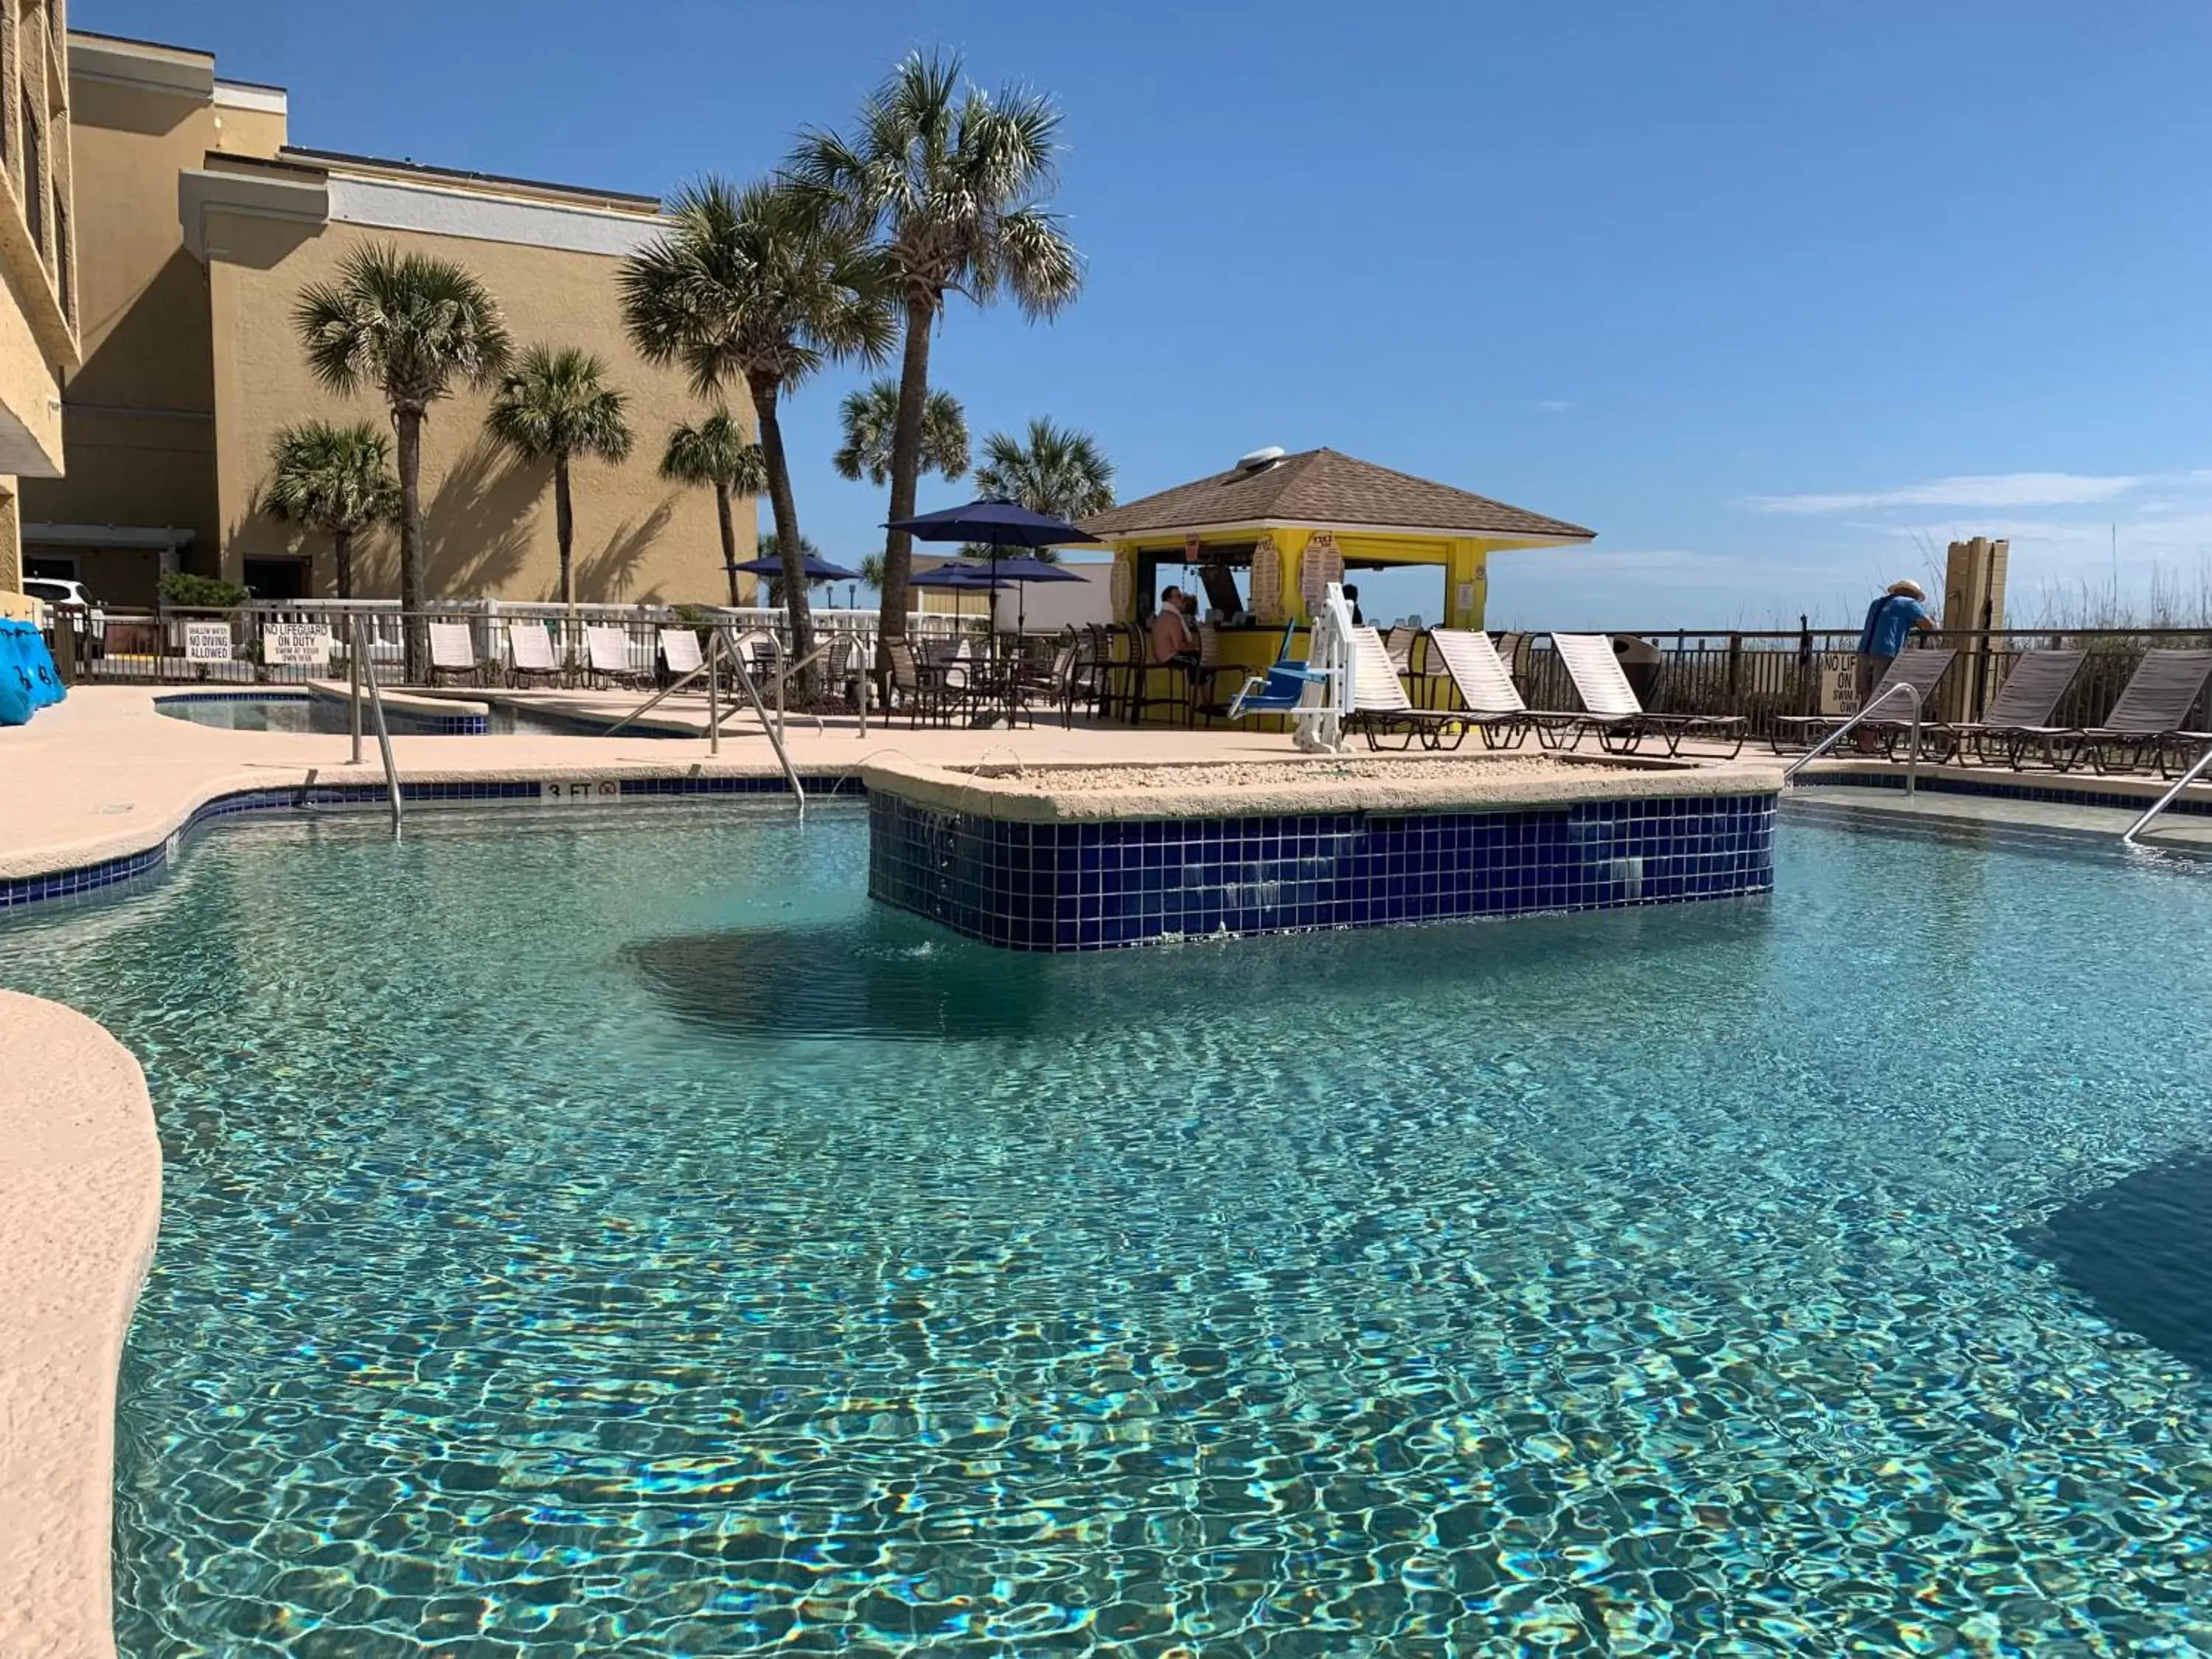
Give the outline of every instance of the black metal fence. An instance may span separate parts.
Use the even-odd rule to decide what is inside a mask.
[[[1669,630],[1613,635],[1639,700],[1655,711],[1743,715],[1754,736],[1769,734],[1778,716],[1841,711],[1855,705],[1856,629],[1770,632]],[[2081,672],[2055,714],[2054,724],[2093,726],[2109,712],[2146,652],[2154,648],[2212,648],[2212,631],[2180,629],[2067,630],[1945,630],[1917,636],[1917,646],[1954,648],[1960,653],[1929,712],[1932,719],[1978,720],[2022,653],[2035,649],[2081,648],[2087,655]],[[1579,707],[1571,682],[1547,635],[1510,639],[1516,680],[1530,708],[1570,710]],[[2193,729],[2212,731],[2212,690],[2191,716]]]

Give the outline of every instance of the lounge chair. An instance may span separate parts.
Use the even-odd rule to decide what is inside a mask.
[[[1660,739],[1669,757],[1678,756],[1681,743],[1695,736],[1734,742],[1728,759],[1740,752],[1747,726],[1745,716],[1657,714],[1645,711],[1629,683],[1608,635],[1565,634],[1553,633],[1553,648],[1570,676],[1584,708],[1571,726],[1562,727],[1566,748],[1576,748],[1585,732],[1594,732],[1607,753],[1636,754],[1647,737]]]
[[[2008,735],[2018,744],[2042,742],[2048,754],[2061,742],[2070,745],[2058,769],[2069,770],[2086,757],[2099,774],[2112,769],[2114,751],[2125,751],[2130,767],[2139,767],[2155,754],[2162,776],[2168,774],[2168,756],[2184,743],[2212,741],[2206,734],[2186,730],[2189,720],[2212,675],[2212,650],[2155,649],[2147,652],[2110,712],[2096,725],[2075,728],[2021,726]]]
[[[2039,744],[2045,764],[2057,765],[2049,732],[2053,714],[2087,658],[2081,649],[2042,649],[2023,652],[1978,720],[1944,725],[1954,755],[1971,744],[1978,760],[1986,763],[1992,743],[2002,746],[2013,769],[2021,769],[2023,753],[2031,744]]]
[[[465,622],[433,622],[428,624],[432,678],[434,684],[448,676],[475,676],[477,667],[472,629]]]
[[[672,682],[699,672],[704,667],[704,658],[697,634],[689,627],[664,627],[659,629],[659,653],[665,672]]]
[[[544,682],[556,681],[561,672],[549,631],[543,621],[512,621],[507,625],[507,637],[512,669],[517,679],[526,681],[535,678]]]
[[[1345,730],[1364,732],[1371,750],[1380,750],[1383,736],[1398,736],[1400,749],[1409,749],[1417,738],[1429,750],[1457,750],[1475,722],[1459,712],[1418,709],[1410,700],[1382,638],[1372,626],[1358,625],[1350,629],[1353,675]]]
[[[1528,711],[1503,659],[1485,631],[1440,629],[1427,631],[1431,657],[1443,666],[1444,678],[1462,706],[1459,715],[1482,732],[1486,748],[1519,748],[1532,729],[1539,733],[1540,744],[1551,747],[1551,733],[1572,727],[1582,717],[1578,714]]]
[[[1930,714],[1937,692],[1960,654],[1952,648],[1912,648],[1899,653],[1868,697],[1868,707],[1899,683],[1913,685],[1920,694],[1923,740],[1931,734],[1941,736],[1948,730]],[[1778,716],[1770,741],[1776,754],[1781,753],[1785,730],[1801,747],[1810,748],[1855,717],[1849,714]],[[1884,753],[1893,759],[1899,738],[1910,736],[1911,708],[1905,700],[1893,699],[1883,705],[1886,714],[1866,720],[1859,729],[1881,742]]]
[[[651,677],[634,665],[630,660],[629,635],[623,628],[609,625],[586,625],[584,629],[587,664],[592,676],[611,684],[636,687]]]

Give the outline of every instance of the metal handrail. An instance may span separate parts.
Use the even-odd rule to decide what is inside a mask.
[[[716,629],[715,642],[727,652],[733,677],[763,726],[785,775],[788,787],[803,814],[805,801],[805,792],[799,775],[788,756],[780,723],[772,722],[744,659],[744,653],[737,649],[734,641],[727,639],[728,629]]]
[[[1911,732],[1905,792],[1909,799],[1916,795],[1923,725],[1922,695],[1918,687],[1910,682],[1898,681],[1883,689],[1829,735],[1785,769],[1783,781],[1786,786],[1810,763],[1835,746],[1841,738],[1866,720],[1884,702],[1900,693],[1905,696],[1911,703]]]
[[[350,618],[349,641],[352,763],[357,764],[362,760],[360,695],[365,680],[386,782],[393,838],[400,839],[403,817],[402,796],[386,716],[374,663],[367,658],[361,617],[357,614]]]
[[[2142,847],[2141,833],[2174,801],[2190,784],[2195,781],[2212,767],[2212,745],[2208,745],[2206,751],[2150,806],[2136,819],[2120,836],[2122,844],[2131,847]]]

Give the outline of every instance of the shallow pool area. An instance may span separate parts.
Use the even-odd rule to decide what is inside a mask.
[[[1860,834],[1783,817],[1771,896],[1562,916],[1058,955],[1004,952],[868,901],[866,808],[714,804],[423,814],[395,846],[371,815],[224,824],[147,885],[0,920],[0,983],[72,1004],[107,1025],[145,1064],[166,1149],[164,1229],[122,1377],[116,1520],[118,1635],[124,1655],[349,1655],[1778,1653],[2178,1654],[2212,1650],[2212,1401],[2177,1335],[2105,1288],[2190,1232],[2187,1176],[2209,1139],[2212,873],[2195,866]]]
[[[248,692],[186,692],[156,697],[154,707],[161,715],[218,729],[345,736],[350,732],[350,710],[344,700],[309,692],[272,690]],[[406,707],[386,707],[387,727],[393,736],[599,735],[604,726],[482,703],[454,703],[452,713],[433,712],[418,696]],[[689,735],[647,723],[627,727],[629,736],[646,738]],[[364,736],[373,741],[374,726],[364,709]]]

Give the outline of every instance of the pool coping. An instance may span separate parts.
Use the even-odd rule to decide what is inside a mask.
[[[137,1060],[104,1028],[68,1007],[18,993],[0,991],[0,1115],[9,1149],[0,1162],[0,1256],[10,1272],[0,1310],[0,1511],[9,1516],[9,1547],[0,1551],[0,1652],[25,1655],[113,1656],[112,1521],[117,1395],[125,1336],[154,1254],[161,1212],[161,1155],[149,1093]]]
[[[868,793],[892,793],[919,805],[959,815],[1030,823],[1176,820],[1346,813],[1397,814],[1523,809],[1625,798],[1672,799],[1778,793],[1782,787],[1782,765],[1756,762],[1699,763],[1588,755],[1543,757],[1559,763],[1566,775],[1480,776],[1480,757],[1469,757],[1463,775],[1426,775],[1399,781],[1332,772],[1347,757],[1320,756],[1256,763],[1282,769],[1281,781],[1252,787],[1163,787],[1155,783],[1054,792],[1048,783],[1054,770],[1112,771],[1122,768],[1150,778],[1188,766],[1194,775],[1220,770],[1218,763],[1128,762],[1075,766],[1033,765],[1015,775],[981,773],[902,759],[871,759],[860,770]]]

